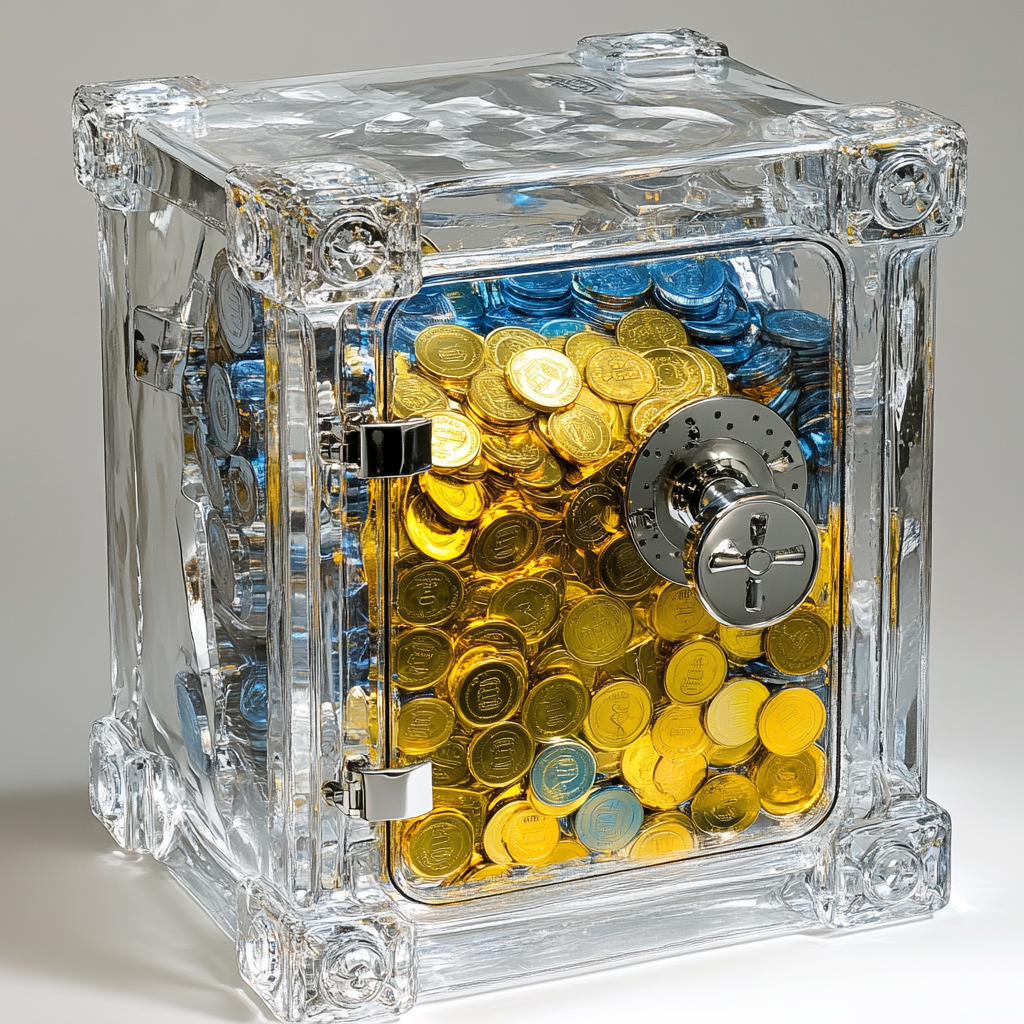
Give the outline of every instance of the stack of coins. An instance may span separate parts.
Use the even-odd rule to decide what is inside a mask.
[[[502,283],[502,289],[506,305],[515,312],[525,316],[554,318],[568,314],[572,310],[573,300],[571,292],[572,276],[566,272],[552,272],[543,274],[521,275],[504,279]]]
[[[623,521],[623,490],[635,446],[672,412],[698,398],[730,391],[729,374],[708,349],[733,344],[741,381],[766,404],[793,385],[790,348],[764,342],[738,291],[708,266],[696,272],[673,261],[664,273],[627,265],[575,273],[572,279],[574,317],[551,317],[541,308],[562,275],[522,277],[479,289],[491,312],[499,306],[522,319],[481,334],[461,321],[425,327],[407,348],[409,359],[392,383],[393,412],[432,417],[434,466],[427,474],[391,485],[392,579],[389,673],[398,698],[389,729],[398,763],[434,762],[435,811],[396,827],[396,865],[414,885],[503,887],[607,861],[665,861],[808,819],[825,789],[829,763],[822,746],[833,618],[810,603],[769,630],[746,631],[720,626],[706,613],[693,588],[663,582],[642,560]]]

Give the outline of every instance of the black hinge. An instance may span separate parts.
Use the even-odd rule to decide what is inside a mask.
[[[366,423],[345,432],[343,440],[336,445],[333,455],[339,462],[357,465],[359,478],[376,479],[411,476],[425,472],[431,468],[431,420],[424,418],[410,418],[404,420]]]

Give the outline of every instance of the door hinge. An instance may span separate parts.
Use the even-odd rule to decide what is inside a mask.
[[[339,807],[352,816],[371,822],[394,821],[417,817],[433,809],[432,764],[428,761],[407,767],[387,769],[371,769],[367,758],[361,756],[347,758],[340,782],[333,781],[325,783],[322,789],[327,804]]]
[[[326,460],[357,466],[357,476],[366,479],[378,479],[413,476],[428,471],[431,467],[432,420],[416,417],[403,420],[363,423],[340,434],[326,433],[323,454]]]

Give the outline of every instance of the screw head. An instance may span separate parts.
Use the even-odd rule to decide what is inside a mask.
[[[329,282],[342,287],[349,287],[365,284],[381,270],[387,257],[387,241],[385,232],[376,222],[364,217],[343,217],[331,222],[319,237],[317,252],[321,273]]]
[[[917,853],[906,845],[895,843],[884,843],[874,847],[868,854],[866,866],[866,884],[878,902],[897,903],[912,897],[923,875],[923,866]]]
[[[379,999],[391,973],[385,953],[368,942],[356,940],[346,943],[328,951],[323,958],[320,976],[320,987],[324,996],[336,1005],[344,1007],[361,1005]]]
[[[874,185],[873,203],[875,216],[879,223],[892,230],[904,230],[922,222],[932,213],[938,201],[939,188],[933,168],[920,156],[909,154],[897,154],[886,159],[878,170]]]

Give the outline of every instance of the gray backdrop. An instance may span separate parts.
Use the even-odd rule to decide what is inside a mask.
[[[104,0],[66,5],[38,1],[5,11],[0,74],[3,78],[3,260],[2,475],[2,629],[0,790],[78,786],[85,782],[88,724],[108,708],[108,669],[94,201],[73,179],[68,111],[73,88],[80,83],[189,74],[230,81],[571,48],[581,35],[688,25],[726,42],[735,57],[827,97],[858,103],[904,98],[964,123],[971,141],[968,219],[966,232],[940,246],[934,550],[932,761],[949,769],[981,755],[996,769],[1014,747],[1021,712],[1020,680],[1013,654],[1019,640],[1021,466],[1018,454],[1021,271],[1017,177],[1021,172],[1021,50],[1024,4],[926,2],[692,2],[544,0],[357,3],[178,0],[164,4]]]

